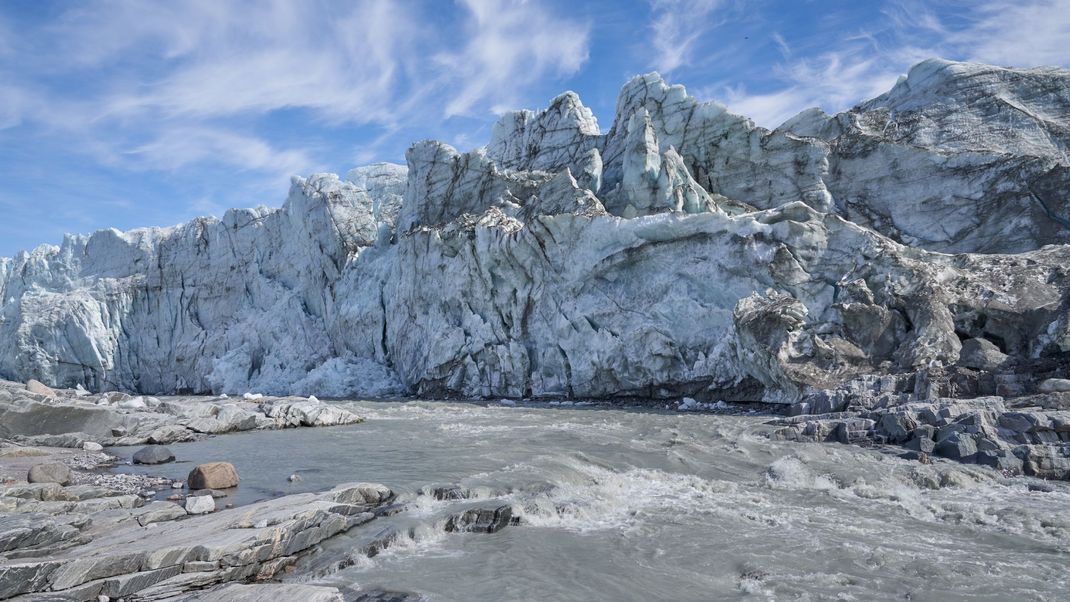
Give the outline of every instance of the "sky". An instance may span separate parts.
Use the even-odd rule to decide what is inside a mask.
[[[608,131],[620,87],[633,75],[656,71],[702,100],[715,100],[771,129],[803,109],[815,106],[834,113],[886,91],[913,64],[931,56],[1009,66],[1070,65],[1070,0],[516,0],[297,0],[83,1],[3,0],[0,11],[0,257],[61,240],[64,233],[90,233],[98,229],[174,225],[200,215],[221,215],[227,207],[281,206],[292,176],[327,171],[343,174],[352,167],[378,161],[402,162],[411,142],[432,137],[465,151],[484,145],[497,118],[505,110],[542,107],[563,90],[575,90]]]

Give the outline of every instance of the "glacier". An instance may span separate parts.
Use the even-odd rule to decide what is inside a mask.
[[[575,93],[561,94],[545,110],[509,112],[499,119],[486,146],[465,153],[433,140],[413,144],[404,165],[377,164],[337,174],[295,177],[282,207],[228,210],[221,219],[201,218],[175,227],[101,231],[0,260],[0,377],[61,386],[158,394],[255,392],[342,397],[405,395],[498,398],[695,398],[792,403],[867,375],[940,374],[983,380],[983,373],[1062,376],[1070,350],[1070,74],[1057,68],[1012,69],[932,59],[916,65],[889,92],[834,116],[812,108],[770,131],[714,102],[701,102],[655,74],[634,77],[620,92],[613,123],[606,132]],[[967,351],[986,345],[1007,359],[977,374]]]

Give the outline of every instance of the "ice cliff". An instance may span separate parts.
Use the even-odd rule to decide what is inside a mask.
[[[169,229],[106,230],[0,260],[0,376],[64,386],[119,388],[153,393],[257,391],[342,396],[410,393],[431,396],[559,397],[670,396],[795,401],[808,392],[866,374],[900,373],[961,363],[963,342],[986,340],[1007,357],[1001,368],[1024,373],[1070,354],[1070,72],[1057,69],[1013,69],[930,59],[916,66],[887,93],[836,116],[809,109],[771,132],[715,103],[702,103],[653,74],[636,77],[621,90],[613,123],[605,133],[574,93],[561,94],[546,110],[504,114],[485,147],[465,154],[439,142],[417,142],[407,153],[407,166],[379,164],[350,171],[344,180],[326,173],[295,179],[283,207],[236,210]]]

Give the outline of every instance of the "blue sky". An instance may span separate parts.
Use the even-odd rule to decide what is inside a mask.
[[[0,257],[60,239],[65,232],[88,233],[100,228],[170,225],[233,206],[279,205],[285,200],[290,175],[326,171],[340,172],[373,161],[401,161],[411,141],[435,137],[467,151],[485,143],[497,114],[510,108],[538,108],[563,90],[575,90],[608,130],[619,87],[633,74],[656,70],[702,99],[718,101],[770,128],[810,105],[836,112],[882,92],[915,62],[933,56],[1019,66],[1070,65],[1070,0],[885,1],[751,0],[435,0],[93,1],[4,0],[0,10]]]

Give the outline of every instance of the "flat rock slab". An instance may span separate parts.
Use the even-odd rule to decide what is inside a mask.
[[[300,554],[328,538],[375,519],[374,508],[394,497],[384,485],[347,484],[323,493],[300,494],[269,500],[234,510],[143,526],[136,520],[122,520],[93,531],[93,539],[43,557],[0,560],[0,599],[37,592],[75,599],[93,600],[99,596],[122,597],[141,592],[144,597],[162,598],[178,596],[213,586],[252,578],[267,579],[294,562]],[[25,529],[28,522],[24,520],[12,528]],[[40,537],[56,537],[46,529]],[[39,536],[29,531],[24,537]],[[211,502],[210,495],[200,498]]]
[[[362,422],[361,417],[340,406],[304,398],[260,396],[253,401],[237,401],[221,396],[170,396],[166,397],[132,396],[120,392],[87,394],[72,390],[53,390],[48,394],[34,393],[20,383],[0,380],[0,438],[14,439],[34,445],[79,448],[87,441],[109,446],[164,444],[191,440],[199,436],[262,429],[342,425]]]
[[[297,584],[257,584],[253,585],[231,584],[207,592],[199,593],[192,597],[183,598],[182,601],[217,602],[290,602],[294,601],[311,602],[343,602],[344,598],[338,589],[331,587],[325,587]]]

